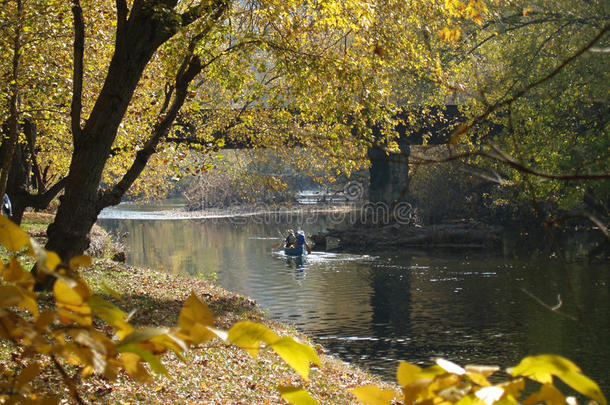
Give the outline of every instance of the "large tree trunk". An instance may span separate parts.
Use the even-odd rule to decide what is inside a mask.
[[[83,252],[88,246],[88,234],[102,208],[99,202],[99,186],[103,170],[119,127],[142,73],[156,49],[171,37],[175,31],[174,27],[159,20],[159,16],[153,16],[153,9],[136,2],[139,6],[131,11],[130,16],[123,27],[117,31],[116,47],[104,85],[85,126],[79,134],[74,134],[74,150],[64,194],[60,199],[60,205],[54,223],[49,226],[47,249],[57,252],[64,261]]]

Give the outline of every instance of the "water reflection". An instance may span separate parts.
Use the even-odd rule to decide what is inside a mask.
[[[285,256],[282,251],[282,234],[287,227],[303,226],[309,234],[325,227],[322,216],[317,224],[304,224],[251,221],[240,223],[229,220],[101,220],[99,224],[113,232],[127,233],[128,260],[130,264],[197,276],[215,273],[219,284],[230,290],[251,296],[275,318],[289,322],[317,339],[331,352],[393,379],[398,359],[429,364],[430,357],[443,356],[461,363],[513,365],[524,355],[552,352],[572,358],[607,391],[610,385],[605,366],[610,363],[610,349],[606,343],[610,330],[610,275],[603,265],[572,264],[567,271],[551,261],[529,259],[525,261],[484,252],[406,251],[380,252],[374,256],[351,254],[315,253],[304,258]],[[550,305],[556,305],[558,293],[564,302],[561,311],[582,317],[584,322],[575,322],[540,305],[530,296]],[[566,284],[566,276],[571,278],[573,291]]]

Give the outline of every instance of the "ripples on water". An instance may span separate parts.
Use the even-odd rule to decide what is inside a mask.
[[[523,289],[549,305],[556,305],[558,293],[564,302],[561,310],[569,314],[577,313],[565,282],[565,275],[553,262],[535,259],[523,261],[487,253],[407,250],[368,254],[313,253],[302,260],[285,256],[280,248],[280,235],[286,227],[298,227],[294,224],[233,223],[229,220],[184,220],[160,221],[121,219],[104,219],[99,224],[110,230],[127,234],[128,260],[131,264],[198,276],[216,274],[218,283],[228,289],[252,297],[274,318],[291,323],[321,343],[330,352],[393,380],[399,359],[427,365],[432,357],[445,357],[462,364],[470,363],[514,365],[525,355],[545,353],[561,354],[574,360],[607,391],[610,386],[607,367],[610,362],[610,349],[606,341],[610,331],[610,299],[608,269],[604,266],[570,265],[570,275],[585,321],[580,323],[550,312],[525,293]],[[309,234],[324,228],[324,222],[304,227]]]

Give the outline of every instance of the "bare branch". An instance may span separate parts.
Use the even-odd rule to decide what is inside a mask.
[[[521,288],[522,291],[537,302],[539,304],[550,311],[567,318],[573,321],[577,321],[577,318],[567,314],[557,311],[562,305],[563,303],[559,294],[557,295],[558,301],[557,305],[552,306],[547,304],[539,298],[524,288]]]

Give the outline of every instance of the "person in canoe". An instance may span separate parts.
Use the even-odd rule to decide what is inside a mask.
[[[297,232],[296,239],[296,247],[302,247],[304,246],[308,254],[312,253],[311,252],[311,249],[308,243],[307,243],[304,231],[300,230]]]
[[[285,248],[288,249],[294,248],[296,244],[297,240],[297,239],[293,230],[289,228],[288,233],[288,234],[285,240]]]

